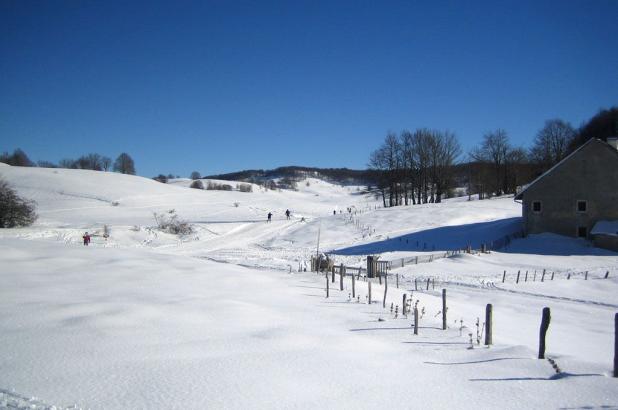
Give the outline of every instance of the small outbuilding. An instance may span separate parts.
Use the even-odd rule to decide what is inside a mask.
[[[598,247],[616,251],[618,251],[618,220],[614,221],[607,221],[603,220],[597,222],[594,226],[591,231],[591,236],[594,243],[596,247]]]
[[[596,139],[591,139],[531,183],[515,196],[515,201],[522,201],[522,211],[524,230],[526,234],[549,232],[567,236],[592,239],[602,247],[618,251],[618,237],[614,238],[615,234],[604,232],[606,226],[614,226],[612,221],[618,221],[618,138],[609,138],[607,142]],[[598,224],[598,229],[593,228]]]

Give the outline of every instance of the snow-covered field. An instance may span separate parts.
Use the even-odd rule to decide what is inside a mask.
[[[333,251],[336,262],[360,267],[366,254],[381,253],[383,260],[434,253],[487,243],[519,229],[520,206],[509,197],[475,202],[461,198],[435,204],[384,209],[377,200],[362,193],[362,187],[341,187],[313,178],[300,183],[298,191],[265,191],[254,185],[252,193],[192,190],[187,179],[164,184],[144,178],[92,171],[0,166],[0,176],[10,182],[22,196],[37,200],[39,219],[32,227],[0,230],[0,408],[90,408],[94,409],[313,408],[549,408],[618,409],[618,379],[612,377],[615,314],[618,310],[618,254],[591,247],[588,242],[546,234],[516,240],[502,252],[457,256],[428,263],[394,268],[389,279],[386,309],[382,308],[383,286],[372,284],[374,304],[367,304],[367,282],[357,280],[358,299],[351,299],[351,279],[330,284],[330,298],[325,297],[325,276],[299,271],[316,251],[318,232],[321,251]],[[170,215],[170,210],[195,227],[195,233],[181,237],[156,230],[153,213]],[[536,360],[541,309],[551,307],[552,319],[547,338],[547,354],[560,368],[557,374],[548,360]],[[412,319],[390,311],[391,303],[401,310],[403,292],[417,301],[421,314],[419,335],[412,334]],[[477,317],[482,332],[486,303],[494,305],[494,346],[477,345]],[[441,330],[441,288],[448,290],[448,330]],[[89,248],[80,243],[84,231],[96,234]],[[273,212],[273,222],[266,223],[266,213]],[[287,208],[293,213],[289,221],[284,213]],[[102,237],[105,224],[111,237]]]

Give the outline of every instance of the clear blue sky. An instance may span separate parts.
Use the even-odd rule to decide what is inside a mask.
[[[171,173],[186,176],[195,169],[204,174],[287,165],[365,168],[370,151],[378,147],[387,131],[426,127],[451,130],[457,134],[465,150],[477,144],[485,132],[501,127],[507,130],[514,144],[527,146],[546,119],[559,117],[577,126],[603,108],[618,104],[618,1],[491,1],[487,2],[289,1],[276,2],[200,1],[45,1],[1,0],[0,5],[0,151],[22,148],[34,160],[56,161],[95,152],[114,158],[124,150],[134,158],[138,174],[146,176]]]

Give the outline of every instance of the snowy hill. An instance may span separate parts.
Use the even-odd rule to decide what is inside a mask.
[[[143,408],[420,408],[611,408],[618,404],[617,380],[610,377],[613,342],[613,315],[618,309],[618,254],[590,247],[589,242],[547,234],[512,241],[508,248],[488,254],[462,254],[425,263],[392,266],[385,308],[381,307],[384,287],[373,283],[374,303],[368,304],[368,284],[360,278],[355,282],[357,298],[351,298],[351,278],[345,278],[343,292],[331,281],[329,298],[325,298],[325,277],[311,272],[297,272],[319,248],[351,268],[363,266],[366,254],[379,254],[382,260],[437,254],[471,245],[476,248],[520,229],[521,206],[510,197],[479,201],[460,198],[441,203],[383,209],[377,200],[353,186],[339,186],[312,177],[298,184],[298,191],[269,191],[253,185],[253,192],[191,190],[191,180],[181,179],[165,184],[139,177],[92,171],[1,166],[0,175],[22,195],[37,202],[38,221],[32,227],[0,230],[0,408],[49,408],[50,404],[98,409]],[[559,364],[558,374],[548,361],[536,359],[540,313],[546,305],[552,309],[547,355]],[[158,230],[153,214],[169,214],[170,210],[194,226],[194,233],[180,237]],[[494,344],[490,349],[476,343],[476,332],[482,332],[486,303],[494,305]],[[422,309],[419,335],[412,335],[412,316],[401,316],[403,293]],[[448,293],[448,330],[441,330],[441,288]],[[84,230],[95,234],[91,247],[80,245]],[[273,222],[266,223],[266,213],[273,212]],[[106,225],[110,238],[101,236]]]

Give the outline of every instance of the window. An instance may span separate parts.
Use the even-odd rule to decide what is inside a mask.
[[[587,212],[587,201],[585,200],[578,200],[577,203],[577,212],[583,213]]]
[[[540,213],[542,209],[541,201],[532,201],[532,211],[535,213]]]
[[[579,226],[577,230],[577,236],[581,238],[586,238],[587,236],[587,227],[583,226]]]

